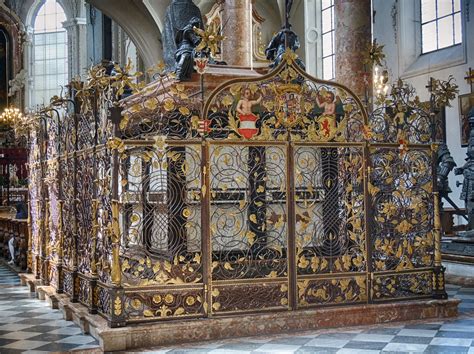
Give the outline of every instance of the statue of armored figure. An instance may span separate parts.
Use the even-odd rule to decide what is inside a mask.
[[[183,53],[185,57],[189,51],[189,47],[194,41],[190,39],[189,26],[192,25],[202,29],[204,28],[201,11],[193,2],[192,0],[173,0],[167,9],[163,37],[163,46],[164,58],[166,66],[169,71],[175,71],[177,68],[178,60],[183,60]],[[186,33],[182,32],[187,28]]]
[[[300,43],[297,35],[289,28],[284,27],[272,38],[270,42],[265,51],[268,60],[272,61],[269,68],[273,68],[277,66],[281,63],[283,55],[285,52],[287,47],[293,51],[295,51],[300,47]],[[296,58],[296,63],[305,71],[305,66],[303,62],[300,58]]]
[[[290,21],[289,23],[291,9],[293,5],[293,0],[285,0],[285,23],[281,30],[272,38],[270,42],[265,51],[266,56],[268,60],[273,62],[268,66],[271,68],[277,67],[281,62],[287,47],[288,48],[293,51],[295,51],[300,47],[300,43],[298,37],[295,32],[292,31]],[[297,57],[296,62],[304,71],[305,69],[305,65],[301,59]]]
[[[470,128],[470,134],[466,162],[463,167],[455,169],[455,175],[464,175],[464,180],[462,186],[462,192],[460,198],[465,201],[465,205],[468,216],[468,230],[474,230],[474,107],[469,111],[468,117]]]
[[[176,66],[175,72],[178,80],[183,81],[190,79],[194,66],[194,58],[195,52],[194,50],[200,42],[200,37],[195,34],[194,27],[200,26],[200,19],[193,17],[185,27],[177,32],[176,37],[176,41],[177,49],[175,54]]]
[[[443,197],[447,195],[453,191],[449,188],[448,177],[449,173],[455,168],[456,164],[446,144],[444,143],[439,146],[437,156],[438,154],[437,160],[438,164],[437,171],[437,185],[439,193]]]

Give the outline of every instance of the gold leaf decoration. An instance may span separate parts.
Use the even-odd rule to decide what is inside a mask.
[[[191,112],[190,111],[187,107],[180,107],[179,110],[179,112],[183,115],[187,116],[190,115]]]
[[[144,317],[154,317],[154,312],[148,309],[145,309],[143,313]]]
[[[183,307],[179,307],[175,310],[174,315],[177,316],[185,314],[185,309]]]
[[[164,109],[169,112],[169,111],[173,111],[175,109],[175,105],[173,100],[171,99],[166,99],[164,103]]]
[[[118,316],[120,316],[122,313],[122,303],[121,298],[117,296],[115,299],[114,304],[114,314]]]

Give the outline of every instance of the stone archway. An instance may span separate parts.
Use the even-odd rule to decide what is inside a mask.
[[[144,67],[152,67],[162,57],[161,38],[160,31],[152,16],[145,5],[142,1],[120,0],[89,0],[88,2],[95,7],[111,18],[121,26],[136,46],[144,63]]]

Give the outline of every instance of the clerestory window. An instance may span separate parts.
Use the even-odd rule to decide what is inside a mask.
[[[324,80],[331,80],[335,78],[335,23],[334,0],[321,0],[321,16],[322,50],[322,71]]]
[[[462,42],[461,0],[421,0],[421,21],[422,43],[422,53],[424,54],[459,44]]]
[[[67,34],[62,24],[66,19],[64,11],[60,4],[54,0],[46,0],[37,13],[34,24],[34,62],[33,66],[34,88],[34,104],[48,104],[51,97],[60,93],[61,87],[67,84],[68,78],[68,61]]]

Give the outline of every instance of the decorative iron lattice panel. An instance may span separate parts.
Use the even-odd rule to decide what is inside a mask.
[[[65,220],[63,227],[64,236],[63,239],[63,263],[68,269],[72,270],[74,265],[76,254],[76,217],[75,206],[74,204],[76,200],[75,189],[75,168],[74,157],[70,155],[66,155],[60,159],[59,165],[63,173],[61,185],[62,185],[62,194],[64,199],[63,210],[63,220]]]
[[[98,203],[97,210],[97,226],[96,255],[97,274],[101,282],[106,283],[110,283],[111,259],[111,235],[112,213],[111,200],[112,202],[112,179],[111,156],[111,151],[101,146],[97,148],[95,163],[97,175],[95,180],[97,191],[97,199]]]
[[[198,138],[199,121],[201,104],[196,95],[196,89],[190,88],[180,83],[174,83],[168,77],[158,76],[156,84],[144,91],[140,97],[136,97],[129,102],[123,113],[123,118],[120,123],[119,127],[121,136],[126,139],[144,139],[155,136],[165,136],[169,139],[177,139],[175,140]]]
[[[125,294],[124,307],[127,318],[129,322],[157,319],[192,317],[201,317],[204,315],[205,299],[203,288],[183,288],[167,289],[161,288],[145,290],[141,289],[127,290]]]
[[[47,222],[47,229],[49,233],[49,244],[50,242],[49,258],[57,262],[59,257],[58,252],[61,246],[60,243],[60,236],[58,230],[59,221],[58,194],[58,189],[57,180],[55,176],[48,184],[48,192],[49,202],[47,206],[48,210],[47,215],[49,216],[48,220],[44,220]],[[53,169],[49,163],[48,168],[48,172]],[[57,160],[55,160],[53,164],[57,164]],[[55,166],[53,170],[58,170]]]
[[[97,294],[97,302],[96,300],[97,309],[99,313],[109,319],[112,313],[111,306],[110,290],[107,287],[102,285],[98,285],[96,288]]]
[[[367,123],[367,116],[359,99],[354,96],[344,87],[335,83],[311,78],[296,65],[282,65],[267,76],[254,79],[238,79],[229,81],[212,94],[205,106],[204,136],[209,139],[261,140],[265,141],[280,140],[324,142],[364,142],[364,127]]]
[[[211,294],[212,298],[212,313],[216,314],[235,313],[266,310],[289,310],[288,290],[289,290],[288,282],[266,282],[262,281],[258,283],[219,284],[213,285]]]
[[[68,153],[72,152],[76,150],[75,145],[77,134],[75,127],[76,121],[76,115],[72,112],[67,112],[62,116],[61,123],[61,138],[60,143],[58,146],[61,154]]]
[[[81,303],[86,306],[90,306],[92,303],[92,289],[91,289],[89,280],[87,278],[80,276],[79,275],[77,279],[78,285],[78,301]]]
[[[323,279],[299,279],[297,284],[298,290],[298,306],[301,307],[329,305],[335,304],[364,303],[368,301],[367,282],[367,278],[365,274],[364,275],[343,278],[335,277]]]
[[[63,276],[64,288],[64,293],[65,293],[71,297],[73,296],[74,290],[74,286],[75,286],[74,282],[74,278],[72,272],[68,271],[69,270],[64,270]]]
[[[96,131],[95,128],[94,118],[91,112],[86,114],[82,114],[78,116],[77,127],[77,150],[83,150],[93,146],[94,144]]]
[[[433,263],[434,245],[433,222],[433,203],[432,152],[428,149],[411,149],[402,153],[396,148],[380,148],[370,148],[370,163],[371,167],[368,188],[371,199],[372,256],[374,271],[394,270],[399,271],[417,268],[431,267]]]
[[[201,218],[201,145],[190,145],[183,146],[173,145],[158,142],[153,146],[127,146],[126,150],[121,154],[120,173],[121,229],[121,253],[123,282],[125,286],[137,286],[198,283],[202,281]]]
[[[41,171],[39,162],[40,158],[39,151],[39,147],[36,134],[34,134],[31,141],[29,159],[29,191],[30,203],[29,203],[31,222],[31,243],[30,248],[33,255],[32,259],[33,263],[33,272],[37,269],[36,256],[39,255],[40,249],[39,249],[41,241],[40,235],[41,231],[41,223],[40,221],[43,216],[40,203],[43,183],[41,177]]]
[[[50,262],[49,265],[49,272],[48,277],[49,285],[52,286],[57,289],[59,285],[60,282],[58,268],[58,264],[54,262]]]
[[[315,275],[329,273],[356,272],[363,272],[367,270],[365,215],[364,196],[364,156],[362,147],[325,147],[304,145],[295,147],[294,158],[295,200],[295,222],[296,252],[298,275]]]
[[[392,87],[391,98],[379,106],[376,106],[370,117],[370,125],[372,133],[371,139],[373,143],[394,143],[398,144],[402,142],[406,144],[429,144],[432,140],[433,119],[430,115],[429,110],[420,108],[419,96],[415,96],[414,89],[400,82]]]
[[[211,145],[209,162],[210,174],[210,220],[212,263],[212,280],[227,280],[287,277],[287,209],[286,146],[244,145]]]
[[[83,274],[89,274],[91,270],[92,254],[92,238],[95,231],[93,227],[93,219],[96,215],[92,215],[92,205],[94,197],[93,193],[94,183],[93,167],[94,159],[91,151],[84,151],[77,155],[77,176],[81,176],[77,180],[77,195],[76,200],[77,216],[77,232],[76,236],[77,244],[77,250],[81,257],[78,257],[78,271]]]
[[[410,272],[398,274],[375,274],[374,279],[372,292],[374,301],[389,300],[424,297],[432,295],[433,287],[433,270],[421,272]]]
[[[288,230],[287,191],[287,144],[275,145],[221,145],[211,144],[210,148],[209,165],[210,207],[211,261],[212,282],[240,280],[241,289],[247,293],[254,292],[259,294],[259,301],[254,297],[245,305],[240,292],[230,293],[228,288],[222,288],[221,296],[213,296],[212,308],[214,312],[245,310],[256,310],[261,308],[288,305],[288,291],[275,290],[274,286],[266,282],[267,279],[288,279]],[[246,284],[244,280],[261,279],[260,283]],[[212,295],[219,293],[218,286],[212,285]]]

